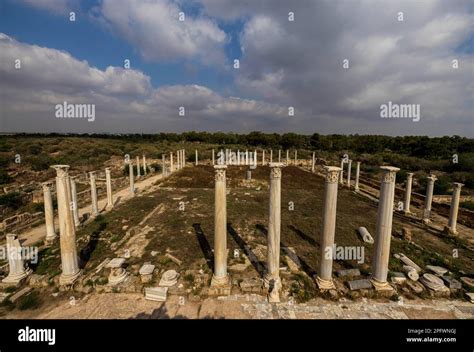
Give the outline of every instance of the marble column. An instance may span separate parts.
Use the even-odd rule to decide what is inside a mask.
[[[144,154],[142,157],[143,161],[144,175],[145,177],[147,174],[147,169],[146,158]]]
[[[410,210],[411,195],[413,176],[415,174],[411,173],[407,173],[406,185],[404,199],[404,207],[403,209],[405,214],[407,215],[411,213]]]
[[[135,194],[134,177],[133,163],[130,160],[128,164],[129,166],[129,174],[130,192],[133,197]]]
[[[356,168],[356,172],[355,187],[355,191],[358,192],[359,190],[359,184],[360,168],[361,162],[359,161],[357,161]]]
[[[215,200],[214,223],[214,271],[210,286],[224,286],[229,285],[229,277],[227,271],[227,218],[226,195],[226,165],[214,165],[215,173]]]
[[[377,215],[375,240],[374,249],[374,254],[372,258],[372,276],[371,281],[376,290],[392,290],[392,288],[387,282],[388,265],[390,254],[390,245],[392,233],[392,225],[395,188],[396,172],[399,171],[399,168],[388,166],[381,166],[383,173],[381,183],[380,192]]]
[[[89,172],[90,177],[91,197],[91,203],[92,207],[91,216],[95,217],[99,215],[98,206],[97,192],[96,185],[95,172],[93,172],[95,171]]]
[[[311,166],[312,164],[311,169],[312,173],[316,172],[315,171],[315,154],[313,151],[312,156],[312,162]]]
[[[138,156],[136,157],[137,177],[138,178],[142,177],[141,176],[140,164],[140,160]]]
[[[426,191],[425,202],[423,212],[423,217],[422,221],[425,223],[429,223],[430,222],[431,212],[433,193],[434,187],[434,183],[437,179],[435,175],[430,175],[427,179],[427,187]]]
[[[245,155],[245,165],[249,165],[249,159],[248,150],[246,150]]]
[[[262,153],[262,166],[266,165],[265,164],[265,150],[263,150]]]
[[[165,156],[166,155],[162,154],[162,179],[166,177],[166,167]]]
[[[111,169],[110,168],[106,168],[105,170],[106,178],[106,184],[107,198],[107,202],[106,209],[109,210],[113,209],[114,205],[112,189],[111,173]],[[145,163],[144,161],[144,165],[146,165]]]
[[[174,172],[173,154],[173,152],[170,152],[170,173]]]
[[[271,148],[270,153],[270,163],[273,163],[273,151]]]
[[[55,231],[54,218],[54,211],[52,198],[50,184],[48,183],[43,183],[42,185],[43,189],[44,205],[45,216],[46,232],[46,238],[45,238],[47,242],[53,242],[57,235]]]
[[[199,163],[198,160],[198,151],[196,148],[195,153],[195,164],[197,167]]]
[[[320,245],[320,261],[318,274],[315,280],[320,290],[325,290],[334,289],[335,286],[332,280],[333,249],[335,235],[337,198],[339,173],[341,172],[341,168],[332,166],[326,166],[325,169],[326,173],[325,182],[324,200],[323,211],[323,218]]]
[[[278,163],[281,163],[281,149],[279,149],[278,152]]]
[[[26,266],[22,253],[22,248],[19,240],[17,235],[13,234],[6,234],[6,252],[8,260],[9,268],[9,272],[7,276],[2,281],[3,284],[17,285],[24,279],[33,271]]]
[[[296,167],[297,165],[297,150],[295,150],[294,155],[294,163]]]
[[[265,287],[270,288],[274,287],[278,290],[281,286],[280,275],[279,277],[280,261],[280,242],[281,220],[281,181],[282,173],[281,169],[282,165],[281,163],[270,163],[270,183],[269,206],[269,216],[267,238],[267,264],[266,273],[264,279],[264,283]]]
[[[348,160],[348,164],[347,179],[347,186],[350,190],[351,184],[351,172],[352,164],[352,160]]]
[[[53,167],[57,173],[56,179],[58,204],[60,239],[61,265],[62,271],[59,281],[60,285],[70,285],[79,277],[80,273],[76,244],[76,239],[74,223],[72,213],[70,209],[71,200],[68,191],[68,175],[69,165],[54,165]]]
[[[254,167],[257,167],[257,150],[255,150],[254,153],[253,163]]]
[[[216,150],[212,149],[212,165],[215,165],[215,151]]]
[[[289,150],[286,150],[286,165],[289,165]]]
[[[70,177],[71,194],[72,200],[72,208],[74,223],[77,228],[80,225],[80,221],[78,204],[77,195],[77,188],[76,181],[75,177]]]
[[[341,164],[340,169],[341,167],[339,182],[341,184],[343,184],[343,177],[344,163],[344,159],[341,159]]]
[[[453,183],[453,191],[450,208],[450,212],[447,229],[446,230],[451,234],[457,234],[457,229],[456,229],[458,213],[460,200],[461,188],[464,185],[461,183],[455,183],[457,182]]]

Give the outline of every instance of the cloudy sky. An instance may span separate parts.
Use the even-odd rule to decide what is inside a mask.
[[[257,130],[270,132],[387,134],[392,135],[458,135],[474,137],[474,6],[471,0],[297,0],[20,0],[1,0],[0,5],[0,132],[100,132],[223,131],[246,132]],[[420,122],[409,119],[384,119],[380,117],[380,106],[390,101],[396,104],[420,104]],[[60,119],[55,116],[55,106],[66,102],[73,104],[95,104],[95,119]],[[184,107],[184,116],[179,116],[180,107]],[[239,68],[234,67],[235,60],[239,60]],[[71,22],[71,11],[76,18]]]

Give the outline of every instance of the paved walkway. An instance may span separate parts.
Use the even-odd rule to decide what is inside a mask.
[[[14,311],[6,318],[63,319],[75,318],[82,319],[98,319],[113,318],[117,319],[140,318],[146,319],[161,318],[182,318],[186,319],[209,318],[250,319],[421,319],[425,318],[438,319],[474,319],[474,305],[465,301],[435,300],[419,300],[400,302],[381,302],[363,299],[356,301],[352,301],[345,299],[335,302],[321,299],[317,299],[305,304],[285,303],[273,304],[267,303],[265,297],[254,295],[234,295],[226,297],[209,298],[196,302],[192,302],[175,295],[169,295],[166,303],[145,300],[143,294],[133,293],[92,293],[81,299],[73,299],[69,297],[64,297],[40,309],[31,311]]]

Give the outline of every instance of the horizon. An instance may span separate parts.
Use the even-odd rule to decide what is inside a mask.
[[[0,6],[0,133],[81,133],[107,134],[180,133],[188,131],[247,134],[251,132],[344,135],[424,136],[434,137],[455,136],[474,138],[474,32],[470,24],[474,19],[474,7],[469,0],[379,3],[369,0],[345,1],[306,0],[296,3],[266,0],[256,3],[226,0],[155,0],[144,2],[100,0],[85,1],[75,0],[6,0]]]

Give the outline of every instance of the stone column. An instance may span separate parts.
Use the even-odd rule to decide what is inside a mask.
[[[343,175],[344,159],[341,159],[341,164],[340,169],[341,167],[339,182],[341,184],[343,184]]]
[[[270,153],[270,163],[273,163],[273,151],[271,148]]]
[[[297,150],[295,150],[294,155],[294,163],[296,167],[297,164]]]
[[[195,153],[195,164],[197,167],[199,162],[198,161],[198,151],[196,148]]]
[[[140,178],[141,177],[140,162],[138,155],[136,158],[137,176],[137,178]]]
[[[337,197],[339,173],[341,172],[341,168],[332,166],[326,166],[325,169],[326,173],[325,184],[323,214],[323,219],[320,244],[320,262],[318,274],[315,280],[320,290],[336,289],[332,280],[333,248],[335,235],[336,217]]]
[[[460,200],[461,188],[464,185],[461,183],[455,183],[457,182],[453,183],[453,192],[451,202],[449,219],[448,223],[447,230],[449,233],[454,235],[457,234],[457,229],[456,229],[458,213]]]
[[[173,156],[173,152],[170,152],[170,173],[174,172]]]
[[[278,163],[281,163],[281,149],[279,149],[278,154]]]
[[[96,187],[95,172],[93,172],[95,171],[89,172],[90,177],[91,195],[91,201],[92,209],[91,216],[93,217],[97,217],[95,216],[99,215],[98,207],[97,192]]]
[[[289,165],[289,150],[286,150],[286,165]]]
[[[407,215],[411,213],[410,210],[411,195],[413,176],[415,174],[411,173],[407,173],[406,186],[404,200],[404,213]]]
[[[17,235],[13,234],[6,234],[6,249],[9,267],[9,271],[8,276],[3,279],[2,283],[6,284],[17,285],[32,272],[29,268],[25,266],[25,262],[22,256],[22,248],[19,240]]]
[[[165,156],[166,155],[162,154],[162,180],[165,176],[166,178],[166,169]]]
[[[133,197],[135,193],[134,180],[134,176],[133,165],[131,161],[130,160],[128,164],[129,166],[129,174],[130,192]]]
[[[392,288],[387,282],[388,265],[390,254],[390,246],[392,231],[393,208],[394,204],[395,186],[396,172],[399,171],[399,168],[388,166],[381,166],[383,173],[381,183],[377,217],[374,250],[374,254],[372,258],[372,276],[371,281],[376,290],[392,290]]]
[[[253,164],[256,168],[257,166],[257,150],[255,149],[254,153]]]
[[[422,221],[425,223],[429,223],[430,222],[431,212],[433,193],[434,187],[434,183],[437,179],[435,175],[430,175],[427,179],[427,188],[426,192],[425,203],[423,213],[423,217]]]
[[[114,205],[112,190],[111,171],[110,167],[105,169],[106,179],[107,201],[107,204],[106,209],[109,210],[113,209]],[[145,163],[144,161],[144,165],[146,165]]]
[[[215,165],[215,151],[216,150],[212,149],[212,165]]]
[[[279,274],[280,264],[280,242],[281,220],[281,178],[282,174],[281,169],[282,165],[279,163],[270,163],[270,184],[269,207],[269,217],[267,239],[267,264],[266,273],[264,279],[264,287],[271,288],[275,287],[277,291],[281,287],[281,283]]]
[[[245,155],[245,165],[249,165],[249,161],[248,156],[249,158],[248,151],[249,150],[246,150]]]
[[[62,273],[59,280],[60,285],[71,285],[80,275],[79,263],[77,254],[75,230],[73,218],[70,208],[71,200],[68,191],[68,173],[69,165],[55,165],[51,166],[56,170],[57,174],[56,178],[58,205],[60,236],[60,241],[61,263]]]
[[[52,197],[51,193],[50,184],[48,183],[43,183],[42,185],[43,189],[44,203],[45,218],[46,230],[46,242],[52,242],[57,236],[55,231],[54,218],[54,213]]]
[[[147,174],[147,169],[146,158],[144,154],[142,157],[143,161],[144,175],[145,177]]]
[[[72,208],[74,223],[77,228],[80,224],[79,212],[77,196],[77,188],[76,184],[75,179],[74,177],[70,177],[71,194],[72,198]]]
[[[347,182],[347,186],[350,190],[351,184],[351,172],[352,164],[352,160],[348,160],[348,167]]]
[[[355,191],[358,192],[359,190],[359,184],[360,168],[361,162],[357,161],[356,168],[356,172],[355,187]]]
[[[311,170],[313,174],[315,171],[315,154],[313,151],[312,156],[312,163]]]
[[[226,165],[214,165],[215,173],[215,201],[214,224],[214,271],[210,287],[229,286],[229,277],[227,271],[227,221],[226,198]]]
[[[265,164],[265,150],[263,150],[262,153],[262,166],[266,165]]]

